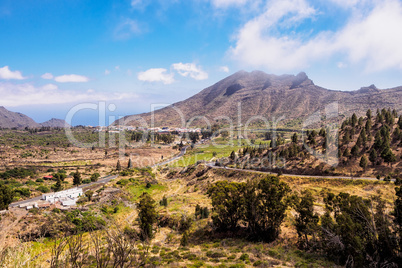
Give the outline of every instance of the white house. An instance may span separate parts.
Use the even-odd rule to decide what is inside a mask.
[[[42,195],[42,199],[51,203],[55,203],[57,201],[61,201],[64,206],[75,205],[75,201],[81,196],[83,195],[83,192],[81,188],[75,187],[77,188],[73,188],[62,191],[57,192],[47,193]]]

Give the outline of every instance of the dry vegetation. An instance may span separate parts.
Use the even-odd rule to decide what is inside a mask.
[[[84,179],[89,179],[95,172],[105,175],[113,173],[121,176],[105,185],[93,185],[90,190],[94,192],[92,198],[82,197],[76,207],[64,211],[55,207],[27,210],[14,207],[0,218],[0,267],[9,267],[196,267],[336,267],[336,265],[319,254],[298,249],[294,209],[288,209],[278,239],[269,243],[247,240],[247,234],[220,233],[215,230],[210,215],[203,218],[196,214],[197,205],[211,212],[212,208],[211,199],[205,194],[212,183],[224,180],[239,182],[258,180],[267,175],[260,173],[219,168],[212,168],[202,163],[193,164],[183,168],[166,166],[148,169],[145,163],[136,165],[131,169],[126,169],[128,158],[121,162],[122,172],[115,171],[119,152],[114,148],[109,148],[107,156],[104,149],[96,148],[83,149],[70,147],[56,146],[41,155],[39,154],[50,145],[17,145],[11,143],[1,145],[4,167],[23,167],[36,166],[37,173],[29,178],[15,178],[6,180],[15,188],[30,188],[32,197],[41,193],[35,189],[41,185],[50,187],[55,181],[36,182],[36,178],[51,174],[59,169],[66,169],[65,187],[73,185],[71,173],[79,169]],[[308,188],[316,198],[314,208],[320,214],[324,213],[324,198],[328,192],[336,194],[344,192],[370,199],[379,196],[386,201],[387,211],[391,211],[391,206],[395,199],[394,183],[390,182],[362,180],[352,180],[280,176],[280,180],[288,184],[293,193],[299,193]],[[155,200],[158,219],[154,227],[154,237],[147,241],[141,241],[140,236],[138,205],[143,193],[148,193]],[[162,154],[166,160],[178,151],[162,145],[155,147],[127,148],[126,152],[130,155],[134,164],[136,158],[141,159],[149,157],[159,162]],[[210,158],[215,155],[205,147],[202,152]],[[21,157],[22,152],[31,152],[32,156]],[[182,244],[185,236],[187,242]],[[226,150],[225,155],[230,153]]]

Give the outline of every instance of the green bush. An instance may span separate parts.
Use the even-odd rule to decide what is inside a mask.
[[[0,173],[0,178],[4,179],[15,178],[20,178],[20,179],[34,176],[36,172],[32,169],[17,168],[13,168],[15,169],[8,170],[2,173]]]
[[[240,257],[239,259],[243,261],[245,261],[249,260],[249,255],[247,253],[243,253]]]
[[[126,186],[129,182],[129,180],[127,179],[122,179],[118,181],[115,183],[122,186]]]
[[[100,174],[99,173],[96,173],[92,174],[90,179],[92,182],[96,182],[100,177]]]
[[[47,187],[43,185],[42,185],[38,187],[37,186],[36,190],[42,192],[42,193],[46,193],[50,192],[50,189]]]
[[[26,188],[18,188],[14,190],[16,192],[14,193],[19,193],[21,196],[30,197],[31,193],[30,189]]]

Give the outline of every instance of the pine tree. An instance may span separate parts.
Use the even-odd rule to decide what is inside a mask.
[[[77,170],[74,174],[73,177],[73,185],[78,185],[82,184],[81,174],[80,173],[78,169]]]
[[[130,157],[128,164],[128,169],[131,169],[133,167],[132,160]]]
[[[397,139],[399,139],[401,133],[399,128],[398,125],[395,129],[394,134],[393,132],[393,136]]]
[[[375,134],[375,138],[374,145],[373,145],[376,150],[379,150],[382,146],[383,142],[380,131],[377,131],[376,136]]]
[[[117,161],[116,170],[121,171],[121,164],[119,160]]]
[[[210,213],[208,207],[204,207],[203,210],[203,218],[208,218]]]
[[[61,191],[63,187],[62,188],[61,179],[57,179],[57,180],[55,184],[51,186],[52,190],[55,192]]]
[[[148,193],[143,193],[138,204],[139,218],[141,232],[141,236],[142,240],[147,241],[150,239],[152,239],[154,235],[153,230],[153,226],[156,222],[158,216],[155,207],[155,202],[152,198]]]
[[[357,117],[355,113],[353,113],[351,120],[351,126],[354,127],[356,126],[357,121]]]
[[[298,140],[297,134],[295,132],[292,137],[292,142],[297,144]]]
[[[369,119],[366,121],[365,130],[367,133],[370,133],[372,125],[371,120],[372,119]]]
[[[236,156],[234,151],[232,151],[230,155],[230,158],[233,162],[235,160]]]
[[[325,129],[323,128],[321,128],[319,132],[319,135],[323,137],[325,137],[326,133]]]
[[[364,147],[367,141],[367,139],[366,130],[363,128],[360,134],[362,145],[363,143]]]
[[[358,121],[358,125],[360,128],[363,124],[363,117],[359,117]]]
[[[352,156],[356,157],[356,155],[357,157],[359,153],[359,149],[357,145],[356,144],[352,147],[351,152]]]
[[[398,125],[401,130],[402,128],[402,115],[400,115],[398,121]]]
[[[308,236],[313,235],[317,232],[318,228],[319,217],[314,211],[314,205],[315,199],[310,191],[303,191],[301,197],[295,196],[294,206],[296,213],[295,221],[295,225],[299,240],[299,245],[303,248],[309,248],[309,243]]]
[[[371,109],[368,109],[366,113],[367,118],[370,119],[371,119],[372,115],[372,113]]]
[[[385,147],[381,154],[381,156],[384,160],[386,162],[390,164],[391,165],[393,165],[391,164],[397,161],[396,157],[393,153],[389,147]]]
[[[377,157],[378,158],[376,150],[374,149],[375,148],[371,149],[369,157],[370,163],[371,161],[374,166],[377,161]]]
[[[360,163],[359,162],[360,167],[361,167],[365,170],[368,164],[368,161],[366,156],[364,154],[361,158]]]
[[[185,247],[188,245],[188,238],[189,234],[188,236],[188,231],[185,231],[182,236],[181,240],[180,241],[180,246]]]

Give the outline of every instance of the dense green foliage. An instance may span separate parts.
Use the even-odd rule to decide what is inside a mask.
[[[336,194],[328,193],[324,200],[326,209],[324,214],[318,219],[318,215],[314,213],[313,203],[314,199],[308,192],[304,192],[301,197],[296,197],[294,202],[297,215],[295,225],[299,238],[300,246],[307,249],[319,251],[323,253],[336,263],[350,267],[397,267],[396,264],[401,262],[401,246],[400,219],[396,216],[393,225],[387,212],[385,202],[377,197],[370,199],[371,200],[345,193]],[[397,199],[395,203],[394,215],[399,215],[402,207],[402,195],[397,187]],[[309,241],[309,237],[313,238]]]
[[[32,169],[19,168],[15,168],[6,171],[2,173],[0,173],[0,178],[5,179],[14,178],[18,178],[20,179],[34,176],[37,173]]]
[[[78,185],[82,184],[82,180],[80,172],[77,170],[73,175],[73,185],[79,186]]]
[[[5,185],[0,185],[0,210],[3,210],[8,208],[8,206],[12,201],[14,197],[14,193],[10,188],[9,186]]]
[[[208,190],[208,194],[212,200],[212,220],[218,231],[234,231],[239,230],[239,225],[241,221],[246,223],[250,238],[266,241],[273,241],[278,237],[280,230],[280,226],[284,219],[288,204],[286,197],[290,190],[287,184],[279,181],[278,177],[267,177],[257,182],[237,183],[234,182],[220,181],[212,185]]]
[[[141,232],[140,235],[141,239],[146,241],[152,239],[154,235],[154,232],[153,227],[157,220],[158,215],[156,211],[155,202],[149,194],[145,192],[141,196],[139,204],[138,203],[139,219]]]

